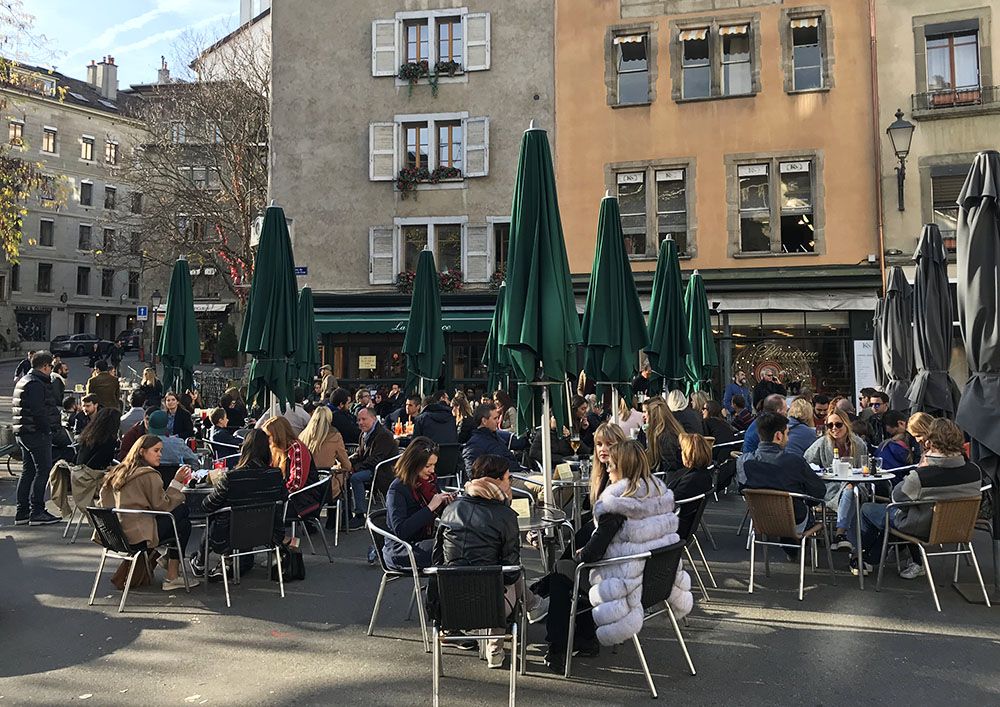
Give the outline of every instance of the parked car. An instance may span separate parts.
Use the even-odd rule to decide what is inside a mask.
[[[81,356],[88,355],[93,349],[94,343],[98,344],[99,350],[102,356],[106,356],[113,343],[91,334],[58,335],[50,343],[50,349],[51,353],[62,356]]]
[[[122,346],[125,351],[138,350],[140,347],[141,339],[143,331],[142,328],[133,328],[133,329],[122,331],[116,338],[116,342],[121,342]]]

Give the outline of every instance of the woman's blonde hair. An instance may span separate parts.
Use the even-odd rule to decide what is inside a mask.
[[[154,385],[157,381],[156,373],[154,369],[148,366],[143,372],[141,382],[142,385]]]
[[[289,422],[285,417],[278,415],[266,421],[261,428],[268,435],[272,456],[272,464],[281,471],[283,476],[287,475],[286,463],[288,449],[296,438]]]
[[[660,463],[660,437],[665,433],[677,438],[683,433],[683,429],[671,412],[666,401],[658,397],[654,397],[645,402],[648,423],[646,455],[648,463],[652,468]]]
[[[680,390],[673,390],[668,393],[666,401],[670,412],[676,412],[681,411],[687,408],[689,404],[689,401],[686,395]]]
[[[695,411],[700,415],[706,405],[710,401],[710,396],[706,393],[702,391],[697,391],[691,394],[691,404]]]
[[[590,494],[591,506],[595,503],[606,484],[607,476],[607,469],[605,464],[599,460],[596,449],[597,442],[609,444],[612,449],[627,440],[621,427],[611,422],[605,422],[598,426],[594,433],[594,449],[590,482]]]
[[[815,422],[812,404],[800,396],[794,400],[789,408],[789,417],[793,417],[808,426],[814,426]]]
[[[636,440],[626,440],[611,449],[611,460],[621,479],[627,482],[626,489],[620,496],[627,497],[635,496],[641,485],[645,490],[645,495],[651,495],[654,491],[658,496],[660,492],[659,486],[653,483],[650,467],[641,445]]]
[[[106,474],[103,485],[119,491],[128,481],[131,474],[135,471],[147,465],[143,456],[144,452],[163,442],[158,435],[145,434],[135,442],[123,461]]]
[[[453,397],[452,396],[451,406],[454,411],[457,408],[461,420],[472,417],[473,411],[466,395],[461,391],[457,391]]]
[[[925,439],[929,433],[934,420],[932,416],[924,412],[916,412],[907,420],[907,431],[916,438]]]
[[[332,425],[332,414],[328,406],[322,405],[313,412],[308,423],[299,436],[299,439],[307,448],[314,457],[334,429]]]
[[[847,431],[848,453],[852,459],[857,455],[858,451],[856,441],[856,437],[853,431],[852,424],[847,413],[840,409],[830,409],[826,417],[826,423],[830,422],[833,416],[837,417],[839,421],[845,425]],[[826,431],[826,435],[832,447],[836,446],[831,427],[827,427]]]
[[[699,434],[681,433],[679,437],[679,444],[681,451],[681,457],[683,466],[688,469],[695,470],[705,469],[712,464],[712,449],[705,437]]]

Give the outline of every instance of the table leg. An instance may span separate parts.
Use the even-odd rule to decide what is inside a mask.
[[[861,534],[861,526],[860,495],[859,490],[860,484],[854,483],[852,486],[855,499],[856,513],[856,547],[858,568],[859,584],[860,589],[864,590],[864,563],[862,551]]]

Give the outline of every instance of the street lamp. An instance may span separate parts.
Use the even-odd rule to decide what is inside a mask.
[[[151,310],[149,315],[152,320],[152,337],[151,360],[154,373],[156,369],[156,321],[157,311],[162,301],[162,296],[159,290],[155,289],[151,296]]]
[[[905,159],[909,153],[912,137],[915,127],[912,123],[903,119],[904,112],[898,108],[895,114],[896,120],[886,129],[896,157],[900,164],[896,167],[898,200],[898,211],[905,211],[904,198],[905,166]]]

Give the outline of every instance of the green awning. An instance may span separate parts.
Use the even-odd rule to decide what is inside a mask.
[[[316,329],[319,334],[334,334],[357,333],[384,334],[392,333],[405,334],[408,321],[408,312],[398,312],[390,313],[382,312],[374,313],[354,312],[330,313],[316,312]],[[488,333],[492,320],[492,311],[460,312],[446,312],[442,312],[442,330],[446,333]]]

